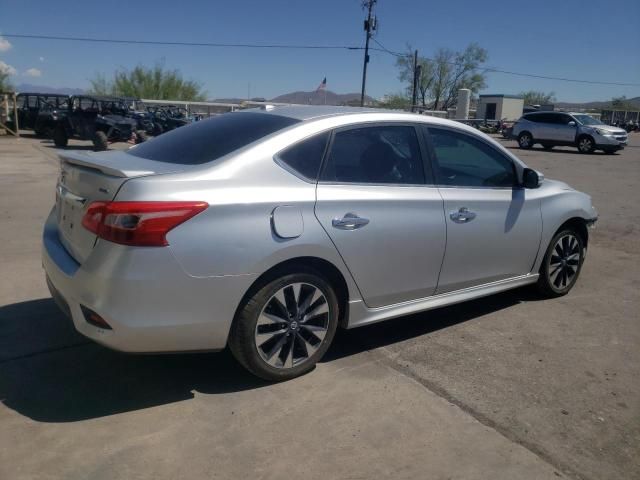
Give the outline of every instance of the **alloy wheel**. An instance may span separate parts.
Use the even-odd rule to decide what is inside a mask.
[[[557,290],[562,291],[571,285],[578,271],[581,260],[581,250],[579,241],[574,235],[568,234],[559,238],[554,247],[549,262],[548,274],[550,284]]]
[[[531,138],[528,134],[525,134],[521,135],[519,140],[519,144],[521,147],[526,148],[530,146],[531,144]]]
[[[591,139],[585,137],[581,139],[580,140],[578,146],[579,150],[586,153],[590,152],[593,148],[593,143]]]
[[[319,288],[308,283],[292,283],[281,288],[267,301],[258,318],[254,334],[255,344],[261,358],[269,365],[276,368],[292,368],[305,362],[320,348],[329,328],[329,305],[325,296]]]

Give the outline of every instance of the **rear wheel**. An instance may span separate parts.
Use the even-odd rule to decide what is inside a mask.
[[[93,137],[94,151],[104,151],[108,149],[108,137],[104,132],[100,131],[96,131]]]
[[[54,144],[58,147],[66,147],[68,143],[68,137],[65,128],[60,125],[55,128],[53,134],[53,138]]]
[[[589,136],[585,135],[580,137],[579,136],[577,143],[577,147],[580,153],[588,154],[593,152],[595,148],[595,144],[594,139]]]
[[[142,143],[148,140],[148,136],[146,132],[143,130],[137,130],[136,133],[136,144]]]
[[[518,143],[520,148],[525,149],[530,149],[533,145],[533,139],[532,135],[528,132],[523,132],[519,134],[518,139]]]
[[[570,227],[561,230],[552,239],[543,260],[537,285],[540,292],[547,297],[557,297],[567,294],[576,282],[581,270],[584,258],[584,242],[580,234],[574,229]]]
[[[330,345],[337,327],[339,310],[337,298],[331,285],[324,277],[314,270],[304,269],[297,273],[287,274],[266,283],[249,296],[241,307],[232,326],[229,339],[229,346],[236,359],[254,375],[269,381],[281,381],[297,377],[310,371],[322,357]]]

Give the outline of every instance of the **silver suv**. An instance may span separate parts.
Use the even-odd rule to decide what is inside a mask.
[[[512,136],[517,139],[520,148],[528,149],[538,142],[543,148],[549,150],[556,146],[574,146],[582,153],[591,153],[595,150],[602,150],[607,153],[613,153],[624,148],[627,144],[627,132],[620,128],[607,125],[588,115],[579,113],[549,112],[535,112],[525,114],[514,124]]]

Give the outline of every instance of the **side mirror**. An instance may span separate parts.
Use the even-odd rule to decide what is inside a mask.
[[[540,186],[544,177],[536,171],[526,167],[523,171],[523,180],[522,184],[524,188],[534,189]]]
[[[576,122],[574,121],[570,121],[566,124],[569,126],[576,126]]]

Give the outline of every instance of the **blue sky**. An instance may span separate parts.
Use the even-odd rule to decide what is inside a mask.
[[[461,49],[474,40],[489,51],[489,67],[544,75],[640,84],[640,0],[617,0],[613,3],[592,0],[480,1],[379,0],[376,9],[380,27],[376,38],[390,50],[403,50],[407,41],[427,56],[440,47]],[[206,42],[329,44],[364,45],[360,0],[204,0],[162,1],[0,0],[0,34],[9,33]],[[210,97],[246,97],[249,82],[252,96],[271,97],[294,90],[314,90],[326,75],[329,90],[343,93],[360,91],[362,52],[334,51],[224,49],[197,47],[99,44],[7,38],[11,48],[0,40],[0,61],[14,69],[13,83],[86,88],[96,72],[109,74],[118,68],[129,68],[139,64],[152,65],[162,59],[167,67],[180,69],[185,77],[201,82]],[[605,100],[618,95],[640,96],[640,87],[588,85],[489,73],[485,93],[514,93],[530,89],[555,92],[559,101]],[[402,90],[391,55],[372,52],[366,92],[375,97]]]

